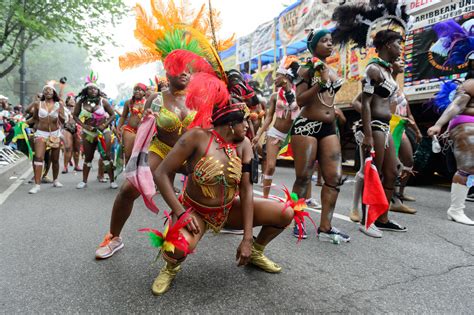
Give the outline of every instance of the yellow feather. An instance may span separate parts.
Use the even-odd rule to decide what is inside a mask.
[[[119,67],[123,70],[133,68],[139,66],[143,64],[155,62],[161,59],[160,54],[156,51],[145,49],[139,49],[139,51],[126,53],[126,54],[119,57]]]

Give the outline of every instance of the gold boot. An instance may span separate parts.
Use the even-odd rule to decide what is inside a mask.
[[[152,291],[154,295],[161,295],[167,292],[170,287],[172,282],[181,268],[180,264],[171,264],[167,262],[161,270],[159,274],[154,281],[152,287]]]
[[[282,268],[277,264],[272,261],[266,257],[263,253],[265,246],[260,245],[254,242],[251,250],[250,263],[258,267],[267,272],[272,273],[277,273],[281,272]]]

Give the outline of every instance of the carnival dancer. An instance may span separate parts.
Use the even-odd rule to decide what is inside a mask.
[[[156,134],[152,141],[148,151],[148,165],[151,170],[155,184],[164,179],[156,177],[155,170],[175,145],[180,137],[186,133],[189,125],[194,119],[196,112],[190,110],[185,106],[186,94],[186,89],[191,73],[205,72],[215,73],[211,65],[213,57],[206,53],[212,50],[218,56],[216,51],[210,48],[204,35],[206,31],[203,25],[208,25],[200,21],[202,14],[194,15],[188,12],[189,8],[176,6],[171,0],[168,6],[161,2],[152,2],[153,16],[149,17],[140,5],[136,5],[137,21],[135,34],[141,34],[145,36],[137,36],[144,46],[138,53],[132,52],[120,57],[119,61],[122,69],[134,67],[144,63],[163,60],[166,76],[169,86],[165,89],[157,83],[158,89],[162,88],[161,92],[153,94],[147,99],[144,110],[154,112],[156,123]],[[104,259],[110,257],[124,246],[120,234],[123,227],[131,213],[134,201],[140,196],[140,192],[128,179],[123,184],[113,206],[109,231],[95,253],[96,259]],[[143,22],[154,20],[154,31],[150,32]],[[187,13],[179,14],[174,14],[175,10]],[[191,20],[183,20],[184,17],[191,17]],[[153,49],[148,45],[154,42]],[[225,49],[226,45],[220,48]],[[181,172],[185,172],[184,168]]]
[[[311,31],[307,39],[307,46],[313,57],[299,74],[301,78],[296,84],[296,102],[302,108],[299,116],[294,122],[291,131],[291,140],[296,176],[296,180],[293,186],[293,192],[302,197],[306,196],[308,186],[311,182],[315,161],[319,161],[324,182],[321,192],[322,213],[317,237],[332,240],[338,239],[346,242],[350,241],[350,237],[332,226],[331,223],[339,189],[342,184],[341,177],[342,168],[341,161],[341,151],[339,139],[336,135],[334,101],[335,95],[342,85],[342,79],[337,78],[336,72],[325,63],[327,57],[331,55],[333,51],[332,37],[329,31],[325,29]]]
[[[449,28],[455,28],[456,32],[451,31],[451,36],[445,36],[451,44],[447,53],[447,64],[454,66],[459,66],[467,62],[468,66],[467,69],[468,73],[464,82],[457,89],[452,100],[447,108],[438,106],[443,113],[434,126],[428,129],[428,135],[434,137],[439,135],[443,126],[449,123],[448,128],[449,137],[453,142],[453,150],[457,166],[457,171],[452,179],[451,192],[451,203],[447,213],[448,219],[463,224],[470,225],[474,225],[474,220],[471,220],[464,212],[466,197],[470,187],[474,187],[474,34],[472,28],[469,31],[465,30],[459,30],[459,25],[454,20],[440,23],[434,27],[434,29],[445,30]],[[445,93],[449,104],[449,97],[451,93]],[[446,103],[446,99],[441,101],[436,103]]]
[[[297,73],[299,66],[296,56],[289,56],[282,59],[279,67],[276,72],[275,84],[277,91],[271,95],[269,103],[270,104],[263,126],[258,131],[251,143],[256,146],[264,132],[266,132],[266,152],[265,167],[263,177],[263,194],[264,198],[268,198],[272,182],[273,175],[275,171],[277,157],[281,146],[285,141],[290,130],[293,122],[298,115],[300,110],[296,102],[296,94],[294,82],[297,77]],[[274,125],[268,130],[268,129],[275,117]]]
[[[33,113],[33,118],[32,122],[35,124],[36,130],[34,137],[34,159],[33,163],[34,177],[34,187],[30,189],[29,194],[37,194],[40,190],[40,186],[43,169],[45,150],[51,149],[50,158],[52,163],[53,175],[53,187],[62,187],[63,185],[58,181],[61,132],[60,124],[65,122],[64,111],[64,103],[59,97],[54,87],[50,85],[46,85],[43,89],[41,100],[33,102],[30,106]]]
[[[410,128],[415,132],[417,142],[421,141],[422,135],[416,123],[412,114],[407,100],[401,89],[398,89],[394,96],[390,100],[391,105],[392,121],[404,120],[403,127],[403,132],[398,141],[398,156],[399,160],[397,169],[399,169],[399,177],[400,184],[399,191],[403,194],[405,185],[408,181],[409,177],[412,173],[413,161],[413,149],[411,143],[405,133],[405,125]],[[360,222],[360,213],[359,208],[362,194],[363,182],[363,163],[360,170],[356,173],[352,204],[349,217],[353,222]],[[412,214],[416,213],[416,210],[407,206],[401,201],[405,200],[396,192],[392,196],[390,211]],[[359,146],[359,157],[360,161],[364,161],[364,153],[362,147],[363,133],[361,121],[357,121],[353,127],[356,140]],[[404,63],[399,57],[392,65],[392,77],[395,81],[398,74],[403,73]],[[354,100],[351,105],[358,113],[362,113],[362,92]],[[407,197],[406,200],[414,201],[413,197]]]
[[[391,64],[401,55],[401,43],[402,37],[399,33],[392,30],[383,30],[376,33],[373,42],[379,56],[370,60],[366,69],[365,77],[362,82],[363,86],[363,92],[361,100],[362,108],[363,139],[362,144],[366,154],[375,149],[375,164],[382,178],[382,182],[387,200],[391,200],[394,188],[396,178],[398,174],[397,166],[398,162],[392,137],[390,133],[390,128],[389,123],[392,115],[390,109],[390,100],[396,93],[398,88],[396,82],[391,75]],[[388,219],[388,208],[387,211],[378,218],[367,230],[362,223],[359,230],[372,237],[378,238],[382,237],[382,231],[406,232],[407,229],[394,221]],[[363,223],[365,217],[363,212]]]
[[[250,162],[253,155],[250,141],[245,137],[248,126],[246,118],[248,110],[243,102],[237,99],[231,99],[225,88],[225,84],[214,76],[203,73],[194,76],[188,88],[187,106],[198,108],[206,113],[199,118],[204,128],[210,117],[213,129],[194,128],[184,135],[158,168],[157,176],[163,179],[158,183],[160,191],[171,209],[173,223],[189,212],[188,224],[179,231],[189,244],[188,251],[194,250],[206,231],[210,229],[217,233],[224,226],[233,229],[244,229],[244,236],[237,250],[238,266],[252,264],[269,273],[279,273],[282,268],[264,255],[264,248],[283,231],[293,218],[293,210],[289,208],[285,210],[281,203],[264,199],[253,198],[253,191],[250,176]],[[181,265],[186,258],[186,253],[175,248],[174,252],[163,250],[162,254],[165,264],[152,286],[152,292],[156,295],[161,295],[168,291],[173,280],[181,269]],[[181,168],[184,163],[190,172],[185,190],[179,199],[175,195],[170,177]],[[253,239],[252,228],[258,226],[262,227],[257,237]],[[211,117],[206,115],[211,112]]]
[[[142,83],[135,84],[133,91],[133,95],[131,99],[126,101],[124,105],[121,117],[117,128],[119,132],[122,131],[122,144],[124,148],[125,158],[125,163],[127,163],[130,157],[133,148],[133,144],[135,139],[137,130],[143,116],[144,109],[145,105],[147,89],[146,85]],[[123,125],[127,119],[127,123],[125,126]]]
[[[119,186],[115,183],[113,162],[111,153],[112,145],[112,133],[110,127],[115,118],[115,113],[113,109],[110,105],[105,95],[99,88],[96,82],[97,78],[92,71],[84,88],[76,98],[78,100],[75,106],[73,113],[74,118],[82,129],[82,140],[85,156],[83,167],[83,178],[81,182],[77,184],[76,189],[82,189],[87,187],[88,176],[91,168],[95,150],[99,148],[105,166],[109,175],[110,184],[110,188],[115,189]]]
[[[66,119],[63,130],[64,153],[64,168],[62,172],[64,174],[68,173],[68,168],[72,158],[74,162],[74,171],[82,171],[79,164],[80,156],[80,152],[81,142],[78,129],[78,125],[74,119],[72,114],[74,110],[75,104],[75,97],[73,93],[67,95],[65,103],[65,113]]]
[[[390,207],[390,211],[412,214],[416,213],[416,210],[404,204],[403,201],[415,201],[415,198],[405,194],[405,188],[411,175],[413,174],[413,166],[414,162],[413,157],[413,148],[404,128],[401,136],[401,140],[399,144],[398,157],[401,164],[400,173],[397,180],[399,183],[397,191],[395,191],[392,198],[392,202]],[[399,88],[396,94],[393,98],[391,112],[396,116],[391,118],[394,119],[401,118],[401,120],[405,120],[404,126],[411,128],[415,135],[416,139],[416,144],[420,142],[422,138],[421,132],[417,125],[413,116],[407,99],[401,88]],[[392,65],[392,76],[395,81],[398,75],[404,73],[404,61],[399,57]]]

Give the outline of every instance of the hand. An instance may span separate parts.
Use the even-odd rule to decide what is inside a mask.
[[[416,143],[420,143],[423,137],[423,136],[419,130],[417,130],[415,136],[416,138],[415,139]]]
[[[186,226],[186,229],[191,233],[195,234],[199,234],[200,233],[200,229],[196,219],[193,215],[189,215],[189,222]],[[176,219],[178,218],[177,216]]]
[[[249,240],[243,239],[239,246],[237,250],[236,256],[236,260],[238,260],[238,266],[242,266],[247,264],[250,260],[251,250],[253,240]]]
[[[373,143],[373,137],[371,136],[365,136],[363,142],[362,141],[362,146],[365,151],[366,152],[370,152],[373,148],[374,144]]]
[[[436,125],[432,126],[432,127],[428,129],[427,134],[431,137],[436,135],[437,136],[439,135],[441,131],[441,127],[440,127]]]
[[[257,134],[252,140],[252,147],[256,146],[258,143],[260,139],[261,135],[260,133],[260,136],[257,132]]]

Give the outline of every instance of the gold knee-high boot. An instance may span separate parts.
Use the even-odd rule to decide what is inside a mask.
[[[181,263],[185,260],[183,259],[177,260],[170,257],[163,252],[163,258],[165,262],[165,266],[161,269],[159,275],[156,277],[152,286],[152,291],[154,295],[162,295],[168,291],[173,281],[177,274],[181,269]]]

